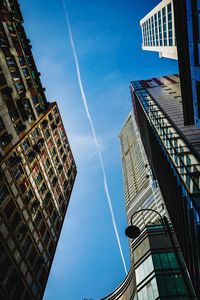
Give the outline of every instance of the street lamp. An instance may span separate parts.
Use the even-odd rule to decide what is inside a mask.
[[[133,217],[137,214],[144,211],[151,211],[158,214],[160,218],[160,220],[165,230],[166,229],[167,231],[167,227],[165,223],[166,221],[168,225],[169,226],[167,218],[165,217],[162,218],[161,214],[155,210],[151,209],[141,209],[133,213],[133,215],[131,217],[131,225],[128,226],[125,231],[125,235],[130,238],[132,239],[136,239],[141,233],[140,228],[132,224]],[[171,233],[171,230],[170,231]]]
[[[181,261],[175,241],[170,227],[169,224],[167,217],[165,216],[162,217],[160,213],[158,211],[151,209],[141,209],[137,211],[132,214],[130,222],[132,224],[128,226],[125,230],[125,235],[131,239],[136,239],[141,234],[141,230],[137,226],[133,225],[132,221],[134,216],[139,213],[145,211],[151,211],[159,215],[159,217],[165,231],[169,238],[176,257],[179,268],[187,289],[188,293],[192,298],[189,299],[194,299],[194,294],[190,285],[188,276],[186,275],[186,271],[184,267],[183,266],[183,261]]]

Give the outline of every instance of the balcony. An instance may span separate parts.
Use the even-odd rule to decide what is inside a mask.
[[[1,133],[4,129],[5,131],[5,126],[3,121],[1,117],[0,118],[0,131]]]
[[[26,130],[26,125],[20,122],[15,125],[15,129],[17,133],[18,134],[19,134]]]
[[[12,57],[8,56],[10,57],[6,57],[7,66],[13,68],[11,67],[16,67],[15,61],[14,61]]]
[[[56,121],[57,126],[60,122],[60,117],[57,117],[56,120]]]
[[[6,133],[0,137],[0,146],[1,148],[5,148],[6,146],[10,144],[13,138],[11,134]]]
[[[55,175],[52,181],[53,188],[54,186],[55,188],[55,184],[56,185],[58,181],[58,177],[56,176]]]
[[[19,83],[15,83],[15,87],[16,87],[18,93],[22,93],[24,91],[24,87],[22,83],[18,82]]]
[[[52,123],[51,126],[52,130],[54,131],[57,127],[58,126],[54,123]]]
[[[11,155],[8,160],[8,163],[10,167],[13,167],[20,163],[22,160],[21,156],[19,156],[15,154],[16,155]]]
[[[51,198],[52,197],[51,192],[47,192],[47,194],[45,196],[44,201],[44,205],[47,206],[48,205]]]
[[[64,163],[67,159],[67,155],[65,153],[62,158],[62,159]]]
[[[9,35],[13,37],[16,37],[16,31],[13,25],[11,24],[13,23],[7,23],[7,26],[9,31]]]
[[[19,119],[19,115],[17,111],[18,110],[11,110],[13,111],[10,110],[8,111],[11,121],[14,122]]]
[[[42,114],[44,110],[43,109],[40,104],[36,106],[35,107],[35,108],[37,112],[38,115]]]
[[[6,39],[1,37],[0,38],[0,48],[5,48],[9,47]]]
[[[21,116],[22,120],[25,121],[29,120],[29,116],[31,115],[32,116],[33,114],[29,107],[29,99],[23,98],[23,99],[21,98],[17,100],[17,106]]]
[[[34,153],[35,151],[38,155],[39,154],[41,153],[40,146],[39,148],[38,144],[37,144],[33,145],[33,147]]]
[[[0,168],[0,182],[3,183],[1,182],[5,179],[3,170]]]
[[[20,243],[24,238],[25,238],[26,234],[28,231],[28,225],[26,224],[22,224],[17,233],[16,236]]]
[[[28,158],[31,163],[34,159],[35,159],[37,155],[35,151],[33,150],[31,150],[28,154]]]
[[[66,180],[65,180],[63,185],[63,189],[66,190],[68,185],[68,181]]]
[[[38,256],[38,257],[35,264],[35,268],[34,269],[36,273],[40,272],[42,264],[44,264],[44,260],[43,256],[39,255],[41,256]]]
[[[45,142],[44,138],[40,138],[37,143],[38,147],[41,148],[42,148]]]
[[[48,124],[48,120],[44,119],[41,124],[42,124],[43,129],[47,128]]]
[[[34,196],[32,191],[30,190],[28,190],[28,191],[23,199],[24,204],[27,205],[29,204],[32,199],[33,201],[33,198]]]
[[[30,210],[32,214],[35,214],[37,211],[40,205],[40,202],[37,200],[35,200],[32,205]]]
[[[13,89],[10,87],[9,86],[5,87],[2,91],[2,94],[5,96],[9,97],[13,97],[12,96]]]
[[[7,84],[5,77],[3,73],[1,73],[0,76],[0,88],[5,87]]]
[[[58,168],[57,169],[59,173],[61,173],[63,169],[63,165],[59,164]]]

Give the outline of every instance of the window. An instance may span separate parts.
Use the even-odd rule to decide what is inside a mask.
[[[22,57],[17,57],[19,58],[19,62],[21,66],[25,65],[26,64],[24,58]]]
[[[31,208],[31,212],[33,215],[37,212],[37,208],[38,209],[40,204],[38,200],[35,200],[32,205]]]
[[[29,149],[30,145],[30,143],[28,139],[27,138],[24,142],[23,140],[22,146],[25,152],[26,151]]]
[[[39,105],[38,104],[35,108],[36,110],[38,115],[40,115],[43,111],[42,107]]]
[[[42,215],[40,211],[39,211],[36,216],[35,221],[36,225],[40,225],[39,224],[42,219]]]
[[[159,292],[160,296],[164,296],[181,295],[181,296],[185,294],[186,294],[186,290],[184,284],[182,276],[179,274],[169,274],[171,275],[166,275],[158,276],[157,279],[159,290]]]
[[[9,57],[6,57],[6,61],[8,66],[15,66],[15,60],[14,62],[13,58]]]
[[[56,149],[53,147],[51,150],[51,155],[54,157],[57,153],[56,154]]]
[[[7,26],[10,33],[14,33],[15,32],[14,25],[13,27],[12,23],[7,23]]]
[[[196,81],[196,96],[197,104],[198,116],[200,119],[200,81]]]
[[[61,156],[64,152],[64,151],[62,147],[61,146],[60,152]]]
[[[17,90],[19,93],[23,91],[24,89],[23,84],[21,83],[15,83],[15,86]]]
[[[39,171],[39,173],[35,178],[35,183],[38,185],[42,182],[43,178],[41,173]]]
[[[16,211],[11,221],[10,220],[10,225],[12,229],[13,230],[15,231],[19,225],[21,222],[22,224],[22,219],[19,212],[17,211]]]
[[[29,182],[27,178],[24,178],[22,182],[20,183],[20,187],[22,194],[24,194],[29,186]]]
[[[5,184],[4,184],[0,186],[0,204],[4,201],[9,194],[9,192]]]
[[[28,258],[30,264],[32,267],[37,256],[37,252],[35,247],[33,244],[29,255]]]
[[[23,73],[25,77],[31,76],[30,75],[28,69],[29,68],[22,68]]]
[[[30,237],[28,236],[24,242],[23,247],[22,248],[25,254],[27,254],[28,250],[29,250],[30,246],[32,243],[32,241]]]
[[[50,239],[50,235],[48,230],[47,229],[44,239],[44,244],[47,246]]]
[[[169,46],[172,46],[173,44],[172,27],[172,13],[171,4],[170,2],[167,6],[168,22],[168,40]]]
[[[18,180],[24,173],[23,169],[22,168],[20,164],[13,172],[13,174],[16,180]]]
[[[50,163],[49,159],[46,159],[45,163],[45,167],[48,169],[50,165]]]
[[[50,121],[54,120],[53,119],[52,114],[50,112],[48,116]]]
[[[12,135],[10,134],[5,133],[5,134],[1,136],[0,141],[0,147],[5,148],[12,140]]]
[[[37,97],[38,96],[33,96],[32,98],[33,102],[35,105],[39,103],[39,101]]]
[[[145,285],[138,293],[138,300],[152,300],[157,299],[158,295],[159,297],[157,282],[156,283],[156,278],[153,278],[150,282]]]
[[[47,139],[50,137],[50,133],[48,129],[47,129],[44,134]]]
[[[39,130],[36,128],[33,132],[32,134],[33,138],[37,139],[40,135]]]
[[[178,266],[174,252],[169,252],[165,253],[159,253],[153,254],[153,263],[156,270],[161,269],[174,269],[178,268]]]
[[[58,165],[59,163],[59,159],[57,155],[55,158],[55,161]]]
[[[32,190],[28,190],[23,200],[24,204],[27,205],[28,205],[33,198],[34,197],[33,194]]]
[[[58,148],[61,144],[61,143],[60,139],[58,139],[57,142],[56,141]]]
[[[135,271],[136,273],[136,281],[137,285],[149,275],[154,269],[153,263],[152,256],[149,256],[146,260],[141,263],[142,264],[138,266]]]
[[[44,183],[43,183],[40,189],[40,192],[43,193],[47,190],[46,184]]]
[[[3,74],[0,74],[0,86],[2,86],[6,85],[6,80]]]
[[[50,168],[48,172],[48,178],[51,178],[54,174],[54,173],[52,168]]]
[[[65,162],[67,158],[66,154],[64,154],[62,158],[63,162]]]

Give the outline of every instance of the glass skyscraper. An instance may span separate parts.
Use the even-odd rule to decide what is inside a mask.
[[[200,270],[200,217],[199,212],[200,190],[200,130],[194,125],[184,126],[181,92],[180,87],[179,76],[174,75],[132,82],[132,95],[136,114],[144,147],[150,163],[158,180],[168,212],[184,258],[187,267],[196,292],[199,298]]]

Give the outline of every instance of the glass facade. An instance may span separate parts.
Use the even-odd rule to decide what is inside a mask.
[[[198,149],[195,145],[199,145],[199,129],[194,126],[184,126],[183,122],[181,102],[174,95],[174,90],[180,89],[178,81],[175,81],[175,76],[163,76],[168,78],[171,83],[163,83],[163,77],[159,78],[132,82],[136,112],[143,142],[147,155],[152,165],[159,183],[164,200],[178,240],[190,276],[197,295],[199,294],[199,290],[200,274],[199,270],[200,260],[200,245],[199,241],[200,233],[200,217],[199,213],[200,185],[200,161]],[[153,262],[160,266],[169,266],[173,257],[166,256],[162,257],[153,257]],[[173,291],[184,290],[179,283],[179,277],[172,275],[168,280],[174,283]],[[170,287],[168,292],[171,292]]]
[[[199,194],[200,188],[200,165],[199,161],[192,152],[182,137],[174,127],[173,125],[164,114],[160,109],[158,105],[142,85],[138,82],[133,82],[133,87],[136,89],[135,92],[137,96],[140,100],[144,109],[149,120],[156,132],[163,146],[175,168],[180,178],[189,194]]]
[[[137,294],[138,298],[138,300],[152,300],[157,299],[159,295],[157,283],[156,278],[154,278],[146,284]]]
[[[137,290],[137,297],[134,299],[140,300],[171,299],[186,299],[184,300],[195,299],[187,296],[188,294],[176,257],[175,253],[171,247],[171,242],[163,231],[162,225],[150,225],[145,228],[146,231],[141,238],[142,241],[138,241],[138,245],[136,245],[134,251],[137,251],[134,255],[135,270]],[[144,249],[144,241],[146,245],[146,242],[148,240],[151,246],[150,248],[146,247]],[[162,241],[162,245],[160,245],[160,241]]]

